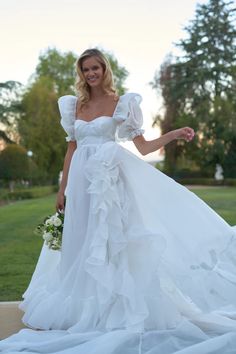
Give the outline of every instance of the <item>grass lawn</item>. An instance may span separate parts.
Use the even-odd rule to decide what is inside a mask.
[[[33,231],[36,225],[42,221],[46,215],[54,213],[55,195],[51,195],[46,197],[21,201],[0,207],[0,301],[21,300],[21,295],[25,290],[33,272],[41,247],[43,243],[42,239],[34,234]]]
[[[43,242],[40,238],[34,235],[33,231],[36,225],[41,222],[46,215],[54,213],[54,207],[56,195],[54,194],[46,197],[21,201],[0,207],[0,301],[7,301],[20,300],[22,294],[25,290],[30,280]],[[191,190],[203,199],[227,221],[230,225],[236,225],[236,187],[197,188],[195,187]]]
[[[231,225],[236,225],[236,187],[216,187],[206,188],[192,187],[191,190],[195,193],[209,205],[221,216]]]

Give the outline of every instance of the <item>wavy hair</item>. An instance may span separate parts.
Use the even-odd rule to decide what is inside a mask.
[[[90,95],[90,88],[86,81],[85,82],[84,76],[82,70],[82,65],[84,60],[94,56],[102,66],[104,74],[102,85],[106,93],[113,93],[117,94],[114,84],[113,75],[111,67],[109,62],[105,55],[99,50],[95,48],[91,49],[88,49],[84,51],[76,61],[76,74],[77,72],[75,86],[78,97],[79,95],[80,103],[81,107],[85,105],[89,101]]]

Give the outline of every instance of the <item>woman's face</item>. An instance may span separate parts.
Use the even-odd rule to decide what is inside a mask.
[[[94,57],[90,57],[86,59],[82,62],[82,72],[84,76],[85,80],[90,87],[97,87],[101,85],[102,83],[104,74],[102,65],[100,63],[95,56]]]

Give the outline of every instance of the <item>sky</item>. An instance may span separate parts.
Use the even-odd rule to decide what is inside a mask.
[[[143,100],[141,106],[144,117],[145,138],[149,140],[158,137],[160,133],[158,128],[152,128],[153,117],[161,110],[161,97],[151,87],[149,83],[153,80],[155,73],[169,53],[176,53],[175,43],[186,36],[184,28],[194,17],[197,3],[201,4],[208,2],[204,0],[86,0],[0,0],[0,41],[1,45],[0,66],[0,81],[15,80],[27,85],[29,77],[33,74],[37,64],[39,55],[49,47],[54,47],[63,52],[72,51],[79,56],[86,48],[99,47],[114,54],[120,64],[128,70],[129,76],[125,84],[129,92],[137,92],[142,95]],[[147,155],[146,160],[156,160],[160,159],[159,152]],[[125,145],[132,152],[136,153],[132,142]]]

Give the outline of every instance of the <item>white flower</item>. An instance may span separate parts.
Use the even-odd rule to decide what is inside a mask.
[[[56,216],[54,216],[52,222],[53,220],[53,225],[57,227],[61,225],[62,223],[62,221],[60,220],[61,219]]]
[[[53,239],[53,235],[49,232],[44,232],[43,237],[43,238],[45,241],[49,241]]]
[[[46,226],[47,225],[53,225],[53,222],[52,217],[48,219],[45,221]]]

